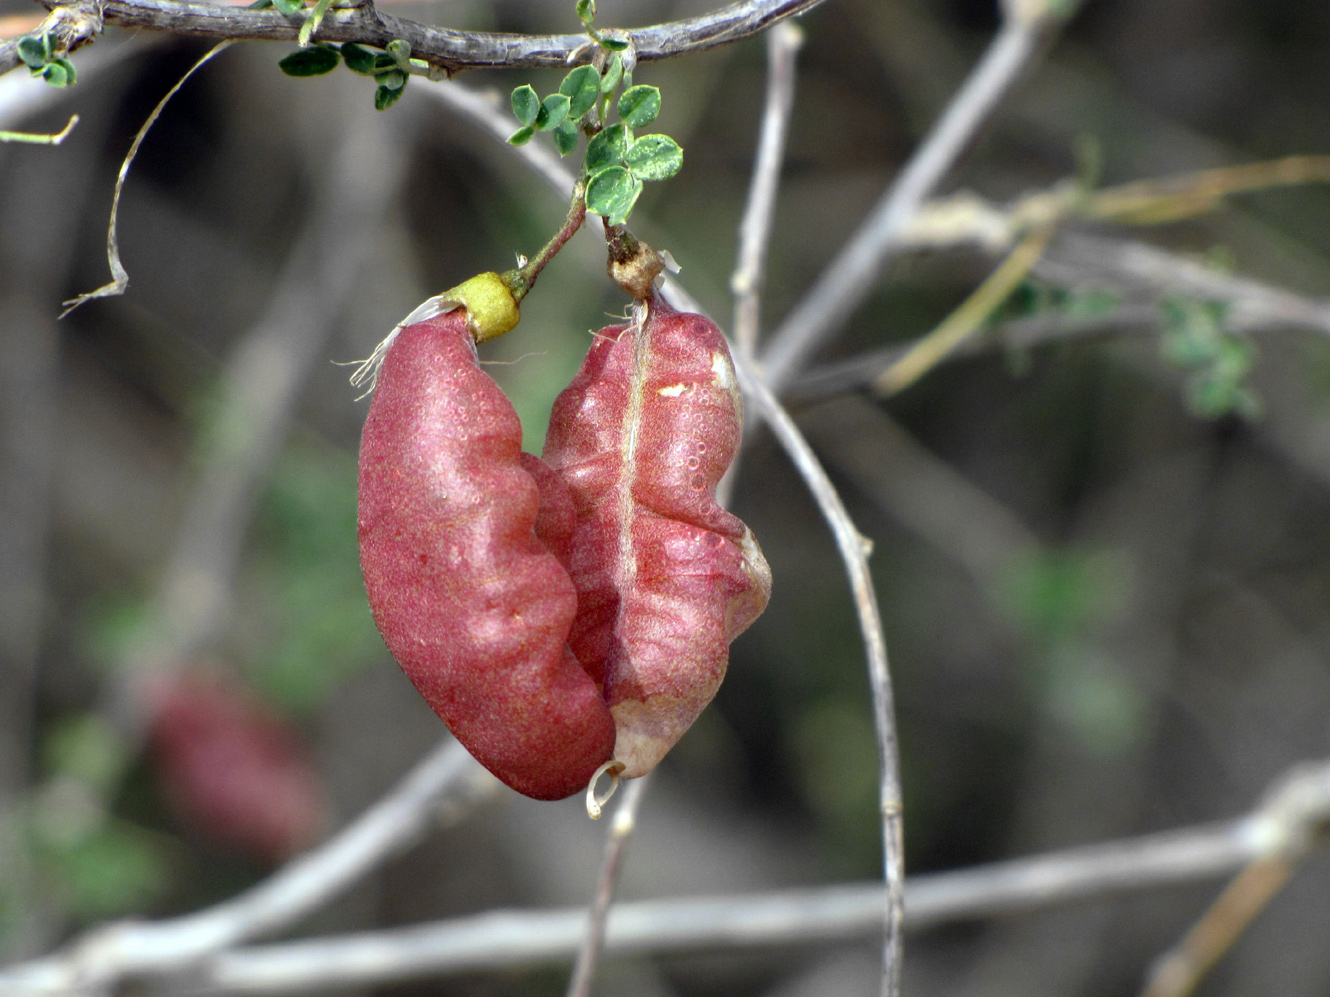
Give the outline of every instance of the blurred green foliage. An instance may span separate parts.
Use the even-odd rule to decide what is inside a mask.
[[[1125,612],[1132,585],[1130,566],[1110,550],[1054,550],[1035,553],[1015,561],[1004,584],[996,594],[999,605],[1024,638],[1033,653],[1032,670],[1042,705],[1091,752],[1111,754],[1132,744],[1143,729],[1143,697],[1128,674],[1095,642],[1096,635]]]
[[[94,715],[87,714],[63,719],[52,726],[43,743],[43,767],[48,777],[72,779],[101,795],[112,791],[122,776],[129,761],[128,750],[122,739],[104,718]]]
[[[1261,411],[1260,398],[1245,382],[1255,363],[1257,355],[1256,347],[1245,337],[1233,333],[1224,328],[1229,307],[1224,303],[1173,297],[1160,301],[1159,309],[1162,332],[1162,355],[1169,362],[1189,373],[1185,389],[1188,406],[1195,415],[1205,418],[1216,418],[1231,414],[1250,419],[1258,417]]]
[[[383,645],[369,613],[359,569],[356,541],[356,465],[352,456],[294,445],[281,463],[263,501],[256,529],[253,580],[264,614],[257,628],[263,639],[251,646],[244,667],[256,686],[277,704],[301,713],[317,707],[335,687],[371,662],[384,657]]]
[[[37,876],[46,882],[66,915],[81,921],[92,921],[144,906],[162,894],[170,878],[164,839],[132,823],[112,817],[84,827],[78,816],[48,802],[32,822],[32,852],[37,862]]]
[[[879,809],[879,766],[876,737],[871,715],[859,698],[841,695],[816,699],[797,713],[791,739],[803,797],[816,814],[825,837],[824,862],[830,875],[844,877],[868,874],[881,860]]]

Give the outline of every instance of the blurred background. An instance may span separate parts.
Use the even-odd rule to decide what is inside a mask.
[[[365,606],[354,543],[356,446],[365,408],[339,363],[361,359],[421,299],[539,247],[567,207],[507,148],[412,83],[399,105],[376,114],[369,81],[346,72],[292,80],[276,68],[286,45],[234,45],[189,80],[144,142],[120,203],[120,243],[130,288],[57,320],[62,301],[106,282],[106,225],[116,173],[136,129],[206,45],[114,32],[75,57],[82,80],[65,93],[10,73],[4,94],[42,90],[0,127],[57,131],[74,111],[82,120],[62,147],[0,145],[0,951],[9,960],[37,954],[106,917],[181,913],[228,896],[367,807],[440,738],[441,726],[388,657]],[[1321,329],[1229,329],[1225,302],[1127,285],[1089,265],[1071,280],[1027,280],[998,318],[1052,330],[1042,345],[990,349],[944,366],[886,403],[856,390],[791,392],[791,405],[868,538],[889,643],[899,712],[909,872],[937,870],[1239,815],[1293,763],[1330,756],[1330,352]],[[776,577],[770,610],[735,646],[721,694],[666,760],[644,804],[619,895],[631,899],[871,879],[881,872],[876,756],[862,646],[838,556],[818,513],[780,450],[761,431],[751,437],[732,506],[758,535]],[[979,139],[946,187],[1004,201],[1072,176],[1092,148],[1103,184],[1330,149],[1330,7],[1318,0],[1119,0],[1087,4]],[[992,0],[831,0],[808,15],[763,311],[773,328],[858,224],[992,36],[999,20]],[[604,839],[577,799],[541,805],[504,791],[494,804],[421,844],[300,928],[301,933],[365,929],[505,907],[580,904],[589,898]],[[1205,883],[910,936],[906,991],[955,997],[1130,994],[1219,888]],[[659,126],[686,148],[684,172],[644,193],[633,229],[681,263],[680,279],[722,325],[765,86],[765,46],[756,39],[638,70],[665,95]],[[1308,186],[1235,197],[1220,211],[1181,223],[1097,234],[1148,242],[1315,298],[1330,296],[1330,189]],[[549,407],[597,329],[625,306],[586,232],[543,275],[517,330],[488,353],[538,452]],[[603,965],[597,993],[641,995],[874,994],[877,944],[865,941],[738,954],[616,958]],[[1206,995],[1330,993],[1330,858],[1311,859],[1204,985]],[[965,298],[995,263],[975,249],[933,250],[899,258],[817,364],[921,336]],[[574,31],[573,3],[402,1],[392,11],[450,28]],[[384,987],[383,994],[561,994],[565,967]],[[633,26],[699,13],[707,1],[601,0],[599,24]],[[558,72],[465,73],[469,87],[555,89]],[[1198,368],[1177,344],[1219,337],[1229,365]],[[10,36],[36,24],[30,3],[0,0]],[[147,714],[157,719],[148,742],[119,734]]]

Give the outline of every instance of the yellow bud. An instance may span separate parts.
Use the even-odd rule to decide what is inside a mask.
[[[501,335],[517,325],[520,317],[519,307],[511,290],[497,273],[487,272],[473,277],[442,295],[444,299],[460,302],[468,313],[468,328],[478,343]]]

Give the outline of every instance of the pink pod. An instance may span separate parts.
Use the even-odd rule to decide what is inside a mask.
[[[637,309],[642,324],[601,329],[576,376],[554,405],[543,457],[568,486],[577,513],[570,553],[563,559],[577,591],[578,611],[568,641],[579,662],[600,682],[618,733],[613,756],[624,764],[626,778],[650,772],[715,695],[726,670],[729,643],[758,617],[770,597],[771,575],[766,560],[747,526],[716,503],[715,489],[738,448],[742,422],[741,401],[727,344],[717,327],[702,315],[678,313],[655,295]]]
[[[278,862],[313,844],[324,824],[325,807],[321,781],[294,728],[236,683],[200,671],[173,674],[155,682],[150,689],[150,748],[163,791],[172,808],[204,837],[267,862]]]
[[[584,789],[595,770],[610,758],[615,742],[614,722],[597,685],[566,645],[578,607],[575,586],[551,550],[567,556],[573,518],[564,487],[537,458],[521,453],[521,428],[514,408],[493,380],[480,369],[465,310],[461,309],[401,329],[386,351],[362,436],[359,471],[359,535],[361,563],[373,616],[392,654],[424,698],[468,750],[512,789],[538,799],[560,799]]]

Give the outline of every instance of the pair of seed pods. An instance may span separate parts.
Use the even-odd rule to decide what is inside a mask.
[[[373,616],[390,650],[427,702],[475,757],[508,786],[536,799],[560,799],[586,788],[594,773],[611,761],[629,778],[650,772],[714,696],[726,670],[729,645],[765,608],[772,582],[768,565],[746,524],[720,507],[713,495],[739,444],[742,415],[733,364],[723,336],[705,316],[677,312],[654,293],[634,307],[634,321],[597,332],[580,370],[554,404],[542,459],[522,452],[517,412],[498,386],[480,367],[465,307],[403,328],[386,350],[363,433],[359,469],[359,536],[362,567]]]

